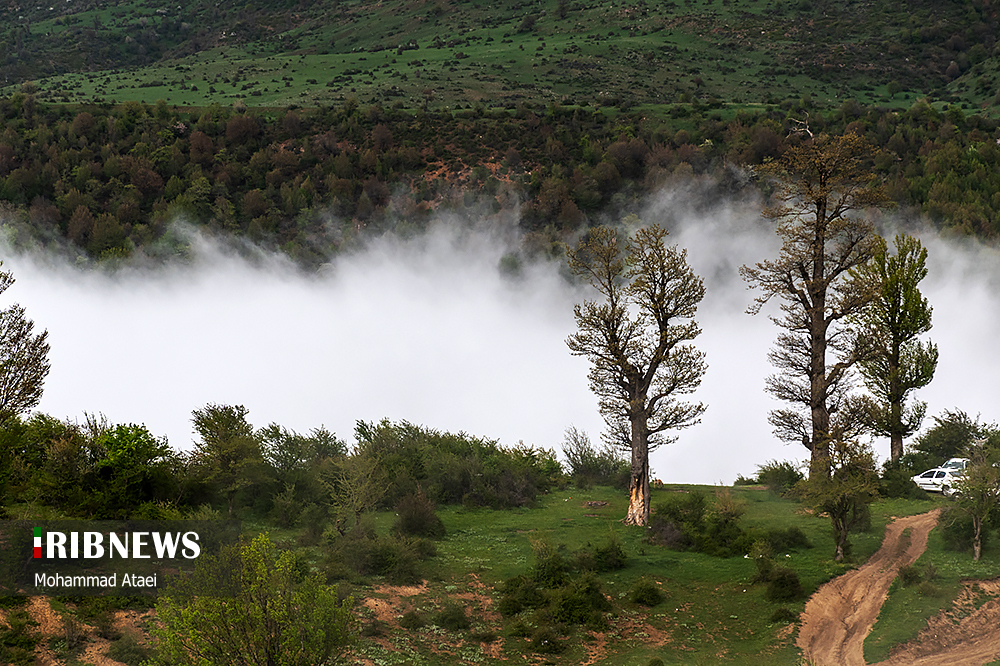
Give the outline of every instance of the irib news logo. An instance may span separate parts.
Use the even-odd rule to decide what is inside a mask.
[[[196,559],[201,553],[200,536],[195,532],[170,532],[140,531],[123,533],[109,532],[105,543],[105,534],[97,531],[72,532],[46,531],[44,559],[100,559],[104,557],[126,559],[175,559],[179,556],[189,560]],[[42,527],[34,527],[34,559],[43,559]]]
[[[196,585],[198,594],[227,596],[230,589],[213,583],[203,584],[196,574],[198,562],[208,557],[214,558],[239,540],[239,523],[234,521],[198,520],[0,520],[0,596],[44,594],[153,594],[176,581],[189,581]]]

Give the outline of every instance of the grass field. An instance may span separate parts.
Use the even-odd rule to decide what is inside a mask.
[[[562,0],[540,4],[519,1],[445,0],[316,3],[293,13],[207,12],[189,15],[140,0],[102,4],[71,13],[26,9],[17,15],[40,48],[61,64],[50,75],[34,77],[42,99],[65,103],[100,101],[114,104],[132,100],[184,106],[243,103],[254,107],[323,105],[353,98],[364,104],[464,108],[477,104],[669,105],[698,99],[736,106],[808,99],[821,108],[837,107],[846,99],[904,109],[927,94],[974,109],[989,108],[1000,81],[996,58],[979,44],[925,44],[911,36],[915,26],[940,25],[958,33],[986,18],[955,12],[934,3],[919,3],[907,12],[888,2],[816,6],[808,1],[718,0],[671,2]],[[949,80],[940,75],[951,59],[963,62],[964,71]],[[2,95],[17,90],[18,83],[0,90]]]
[[[778,603],[767,600],[766,584],[753,582],[757,569],[753,560],[739,556],[727,558],[671,550],[648,542],[645,529],[623,526],[627,494],[605,487],[563,489],[543,496],[534,508],[499,510],[439,507],[448,534],[436,544],[437,555],[423,563],[421,585],[394,585],[381,577],[352,576],[339,582],[342,591],[356,596],[355,614],[360,635],[352,655],[379,664],[487,664],[514,659],[534,664],[647,664],[658,658],[665,664],[799,664],[802,656],[795,644],[798,617],[808,597],[823,583],[865,561],[880,546],[885,525],[894,517],[917,514],[950,502],[931,494],[924,500],[884,500],[872,505],[872,529],[852,535],[853,561],[834,563],[829,518],[815,516],[796,501],[779,498],[763,487],[667,486],[653,490],[653,505],[696,492],[711,498],[728,493],[745,508],[740,524],[745,529],[799,528],[807,537],[811,546],[775,555],[776,563],[797,572],[804,594],[796,601]],[[529,614],[504,618],[497,610],[504,581],[528,571],[536,561],[535,550],[543,542],[569,560],[582,549],[590,550],[615,538],[628,556],[625,568],[597,576],[611,604],[607,627],[599,631],[569,625],[566,637],[555,635],[564,650],[557,654],[539,654],[532,639],[517,627],[532,629],[540,616]],[[921,582],[897,580],[864,649],[869,664],[885,658],[893,645],[913,639],[929,618],[950,607],[964,580],[1000,576],[1000,545],[988,546],[980,563],[973,563],[969,554],[947,551],[939,528],[932,532],[927,551],[916,564]],[[267,532],[277,544],[300,551],[306,561],[321,562],[322,548],[300,546],[301,528],[277,529],[267,523],[244,521],[246,533]],[[663,601],[649,608],[629,600],[639,580],[652,581],[663,594]],[[442,613],[457,603],[471,623],[467,628],[446,629]],[[396,516],[391,511],[374,515],[377,532],[388,535]],[[406,615],[422,618],[422,626],[406,625]],[[73,610],[50,604],[58,614]],[[17,517],[34,511],[25,504]]]
[[[689,552],[676,552],[646,542],[644,530],[624,527],[620,522],[626,503],[626,494],[605,487],[584,491],[573,489],[556,492],[544,497],[537,508],[502,511],[439,508],[448,531],[428,569],[427,585],[417,591],[380,584],[379,580],[353,583],[368,602],[361,612],[363,626],[377,618],[372,599],[381,599],[382,635],[360,640],[358,653],[383,664],[491,663],[500,658],[534,653],[530,640],[507,635],[510,624],[492,610],[499,595],[494,591],[506,579],[527,571],[533,562],[532,541],[542,540],[570,555],[581,548],[606,542],[613,531],[626,550],[628,567],[599,577],[614,605],[607,633],[574,629],[564,654],[528,657],[540,663],[577,664],[589,658],[598,664],[644,664],[656,656],[668,664],[730,663],[759,665],[762,654],[773,664],[799,664],[800,654],[794,643],[794,624],[770,619],[781,605],[797,616],[806,602],[776,604],[765,599],[765,585],[752,583],[756,570],[753,561],[742,557],[720,558]],[[778,562],[797,572],[807,595],[828,580],[854,566],[832,562],[833,546],[828,519],[812,516],[797,503],[778,498],[763,488],[741,487],[732,492],[747,507],[742,523],[746,527],[799,527],[809,538],[812,548],[777,555]],[[874,504],[871,531],[852,536],[855,562],[862,562],[878,548],[889,517],[921,513],[941,503],[938,498],[924,501],[887,501]],[[432,624],[410,631],[398,625],[399,617],[411,610],[430,618],[455,597],[471,608],[472,629],[452,633]],[[667,596],[664,602],[650,609],[628,602],[628,592],[639,578],[653,579]],[[716,493],[713,487],[670,486],[654,491],[654,504],[673,494],[693,492]],[[379,525],[387,531],[393,516],[380,513]],[[480,643],[469,637],[494,634],[498,640]],[[946,602],[951,588],[942,583],[939,601]],[[954,566],[974,570],[960,563],[969,556],[958,556]],[[595,509],[586,502],[608,502]]]

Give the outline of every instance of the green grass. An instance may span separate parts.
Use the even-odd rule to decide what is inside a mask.
[[[900,40],[901,31],[936,22],[949,23],[949,35],[980,19],[931,3],[906,11],[882,1],[863,6],[755,0],[680,1],[649,4],[642,2],[568,2],[562,17],[555,2],[532,5],[513,0],[494,2],[467,0],[410,3],[393,0],[376,4],[350,0],[336,4],[321,2],[290,12],[274,6],[251,20],[198,6],[157,15],[158,6],[142,2],[122,2],[85,10],[25,8],[38,49],[62,63],[60,73],[35,76],[42,99],[65,103],[163,100],[177,106],[229,105],[240,99],[253,107],[325,105],[353,97],[362,103],[399,104],[406,108],[466,108],[473,104],[576,103],[591,106],[626,104],[662,107],[695,98],[733,104],[775,104],[810,96],[819,107],[837,107],[846,99],[901,108],[932,91],[975,109],[990,104],[997,88],[999,60],[981,48],[969,60],[962,75],[944,87],[939,74],[928,74],[957,56],[939,43],[918,44]],[[114,65],[97,72],[86,54],[90,41],[120,46],[105,56],[133,66]],[[181,20],[194,21],[213,36],[191,44],[189,34],[171,29]],[[916,77],[926,81],[890,96],[885,86],[892,80],[905,84]],[[158,54],[152,62],[138,41],[148,40],[150,29],[165,35],[148,46]],[[537,19],[529,30],[524,23],[529,14]],[[847,23],[837,17],[849,11],[854,18]],[[2,95],[15,91],[18,84],[0,90]]]
[[[770,664],[799,664],[800,656],[787,622],[770,622],[770,617],[781,605],[800,613],[806,601],[780,605],[765,600],[765,586],[750,582],[757,571],[752,561],[741,557],[717,558],[695,553],[673,551],[646,543],[644,530],[621,525],[628,497],[623,492],[600,487],[585,491],[570,489],[543,496],[537,508],[500,511],[444,507],[437,510],[449,531],[428,568],[427,593],[403,599],[395,611],[398,617],[411,609],[429,619],[457,594],[475,593],[478,583],[494,589],[505,579],[526,572],[533,562],[532,540],[544,540],[569,555],[585,546],[603,544],[614,531],[628,555],[628,567],[599,577],[615,606],[606,643],[611,646],[597,664],[644,663],[657,656],[667,664],[729,663],[759,664],[763,654]],[[799,503],[775,497],[763,488],[739,487],[732,494],[746,502],[745,527],[798,528],[806,533],[814,547],[797,552],[778,554],[779,563],[798,572],[807,596],[824,582],[862,562],[879,547],[888,517],[925,512],[937,504],[936,500],[882,502],[873,506],[873,529],[868,533],[852,535],[855,563],[834,563],[829,520],[807,514]],[[455,664],[455,657],[494,663],[487,655],[491,644],[473,644],[466,632],[448,632],[430,625],[409,631],[397,628],[387,637],[393,649],[390,653],[373,641],[362,641],[359,648],[363,656],[386,663]],[[578,628],[563,654],[545,656],[553,664],[578,664],[597,643],[591,635]],[[666,601],[650,609],[628,602],[628,591],[637,580],[644,577],[659,583]],[[486,607],[478,600],[472,609],[473,627],[505,636],[505,623],[487,620]],[[504,637],[502,652],[509,657],[531,652],[533,646],[524,638]],[[654,505],[674,493],[698,490],[712,495],[714,487],[670,486],[652,491]],[[456,643],[463,640],[462,654],[439,654],[441,642]],[[378,530],[387,532],[394,516],[386,512],[378,516]],[[604,501],[609,505],[595,508],[584,506],[586,501]],[[378,596],[370,586],[365,593]],[[657,637],[667,642],[657,647]]]

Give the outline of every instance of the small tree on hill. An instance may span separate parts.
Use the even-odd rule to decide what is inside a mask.
[[[969,462],[962,476],[956,480],[957,503],[960,508],[971,517],[973,526],[973,561],[979,561],[982,553],[982,536],[983,526],[993,513],[1000,510],[1000,447],[989,446],[983,439],[966,448],[966,454],[969,458]]]
[[[592,285],[604,299],[586,301],[574,308],[578,332],[566,339],[572,354],[585,356],[594,364],[589,374],[591,390],[600,398],[600,409],[608,425],[610,440],[631,450],[631,476],[626,524],[647,525],[650,511],[649,474],[649,451],[669,441],[664,431],[695,425],[706,408],[703,404],[680,402],[676,397],[696,390],[706,369],[704,354],[687,343],[701,332],[693,318],[706,290],[686,261],[686,251],[665,244],[666,230],[656,225],[640,229],[624,243],[616,230],[606,227],[594,228],[568,256],[571,270]]]
[[[851,530],[862,523],[868,516],[868,505],[877,499],[879,492],[879,479],[873,454],[870,447],[851,441],[838,440],[831,443],[829,451],[829,475],[815,475],[805,482],[805,499],[816,511],[827,513],[831,518],[835,544],[835,561],[843,561],[849,554],[850,548],[848,538]]]

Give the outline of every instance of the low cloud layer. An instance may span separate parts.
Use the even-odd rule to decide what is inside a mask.
[[[251,262],[195,235],[192,264],[105,274],[79,270],[55,258],[3,253],[4,265],[18,280],[0,299],[23,304],[38,327],[49,330],[52,368],[40,410],[60,418],[81,419],[84,412],[103,412],[113,422],[139,422],[180,450],[192,447],[191,411],[210,403],[245,404],[256,427],[274,422],[302,432],[323,424],[351,443],[355,421],[386,418],[498,439],[505,445],[525,444],[558,449],[566,426],[575,425],[597,440],[603,426],[587,384],[587,360],[569,355],[564,341],[574,330],[572,310],[582,293],[563,279],[554,265],[527,266],[516,281],[502,276],[497,268],[507,243],[487,232],[441,223],[426,235],[405,240],[389,236],[371,242],[364,251],[341,257],[321,275],[305,276],[279,258],[262,256]],[[805,448],[778,443],[770,433],[766,413],[777,405],[763,392],[764,378],[772,371],[765,358],[778,329],[762,314],[752,318],[744,312],[753,297],[739,278],[738,266],[773,256],[779,244],[752,207],[718,207],[705,214],[683,207],[681,194],[666,194],[650,208],[646,219],[670,219],[671,240],[687,248],[693,268],[706,279],[707,294],[698,318],[704,332],[695,343],[706,352],[709,371],[694,398],[709,404],[701,424],[678,433],[679,441],[652,454],[654,475],[670,482],[729,483],[769,459],[804,459]],[[994,341],[1000,318],[1000,264],[995,253],[923,236],[932,256],[925,291],[935,309],[932,337],[942,350],[937,379],[917,395],[929,403],[929,415],[956,407],[993,421],[1000,401],[1000,346]],[[887,456],[888,443],[877,442],[876,451]]]

